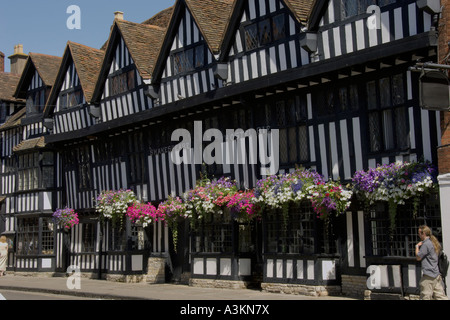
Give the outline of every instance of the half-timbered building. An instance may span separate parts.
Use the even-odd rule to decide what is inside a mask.
[[[43,110],[54,82],[56,73],[60,65],[61,59],[57,57],[39,54],[30,53],[22,73],[16,85],[14,97],[26,101],[26,105],[11,116],[1,128],[4,139],[2,154],[2,192],[5,196],[5,209],[7,220],[6,230],[15,234],[14,244],[15,255],[9,258],[17,271],[55,271],[55,239],[56,235],[51,217],[52,212],[58,201],[56,190],[55,171],[57,167],[57,154],[46,146],[43,136],[49,132],[43,124]]]
[[[289,0],[203,0],[178,0],[173,8],[143,24],[129,22],[117,15],[97,71],[92,60],[101,59],[102,52],[69,43],[42,121],[47,127],[33,126],[32,116],[40,80],[31,80],[32,66],[23,75],[17,92],[29,100],[22,125],[36,134],[22,139],[39,138],[33,146],[21,144],[13,148],[19,158],[16,179],[35,162],[26,156],[30,150],[50,146],[58,150],[49,166],[57,167],[53,186],[43,186],[34,203],[29,189],[14,193],[14,211],[23,221],[17,222],[19,243],[20,227],[25,223],[33,203],[45,212],[45,205],[68,206],[82,213],[83,219],[71,232],[71,262],[86,272],[100,271],[111,276],[143,276],[168,267],[167,278],[176,281],[236,287],[256,285],[266,290],[318,294],[352,291],[352,284],[359,283],[359,294],[366,288],[368,266],[377,265],[382,271],[382,286],[378,291],[417,294],[420,272],[413,253],[416,226],[425,222],[440,231],[439,201],[436,197],[424,199],[417,214],[411,219],[411,202],[399,208],[394,236],[388,234],[389,216],[385,205],[367,208],[356,201],[344,215],[327,224],[317,218],[310,205],[291,206],[289,213],[290,226],[284,230],[278,212],[265,212],[261,220],[246,224],[224,219],[203,220],[195,230],[188,223],[179,225],[177,248],[173,247],[169,230],[161,221],[147,228],[129,223],[120,231],[109,224],[102,225],[96,220],[95,197],[104,190],[132,189],[140,201],[156,204],[194,188],[197,180],[206,175],[211,178],[230,177],[243,189],[251,189],[270,171],[262,161],[237,161],[237,150],[247,156],[254,150],[251,139],[240,145],[234,136],[231,144],[220,143],[222,154],[211,163],[197,157],[196,148],[204,149],[213,139],[203,133],[209,129],[226,136],[228,130],[277,130],[279,134],[278,173],[287,173],[301,167],[315,170],[327,179],[350,183],[355,172],[398,161],[437,161],[436,150],[440,143],[440,112],[420,109],[418,75],[411,68],[419,61],[436,61],[438,17],[421,8],[414,0],[391,1]],[[194,161],[177,163],[170,155],[178,141],[171,141],[175,129],[184,129],[191,134],[192,141],[183,157]],[[39,217],[40,234],[45,234],[45,217]],[[46,149],[38,149],[43,171]],[[43,141],[38,137],[51,128]],[[51,199],[47,194],[55,186]],[[94,58],[83,60],[90,53]]]
[[[0,174],[1,178],[0,191],[0,230],[1,234],[7,236],[9,245],[8,262],[8,269],[14,267],[14,240],[15,235],[14,218],[13,214],[8,210],[10,202],[10,197],[15,179],[14,174],[14,166],[11,153],[12,147],[20,141],[20,131],[17,125],[23,113],[24,104],[24,100],[15,98],[14,93],[21,75],[16,73],[19,69],[15,62],[22,60],[23,56],[17,46],[15,48],[15,54],[21,57],[15,60],[11,58],[11,73],[4,72],[4,54],[0,51],[0,133],[1,149],[0,153],[1,161],[1,167]]]

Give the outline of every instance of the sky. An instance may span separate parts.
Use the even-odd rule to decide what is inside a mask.
[[[173,5],[176,0],[18,0],[8,1],[2,0],[2,6],[0,6],[0,51],[5,54],[5,71],[10,72],[10,65],[8,57],[14,53],[14,45],[22,44],[26,55],[30,52],[62,56],[68,40],[95,48],[99,48],[107,41],[111,26],[114,20],[114,11],[123,11],[125,20],[140,23],[150,18],[159,12]],[[74,11],[67,9],[72,6],[77,6],[80,10],[80,16]],[[80,29],[74,29],[78,20]]]

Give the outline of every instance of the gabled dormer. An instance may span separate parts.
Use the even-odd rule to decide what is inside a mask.
[[[30,53],[23,72],[14,95],[17,98],[26,100],[26,108],[27,117],[30,117],[42,114],[51,90],[54,84],[61,62],[61,58],[59,57],[34,53]]]
[[[153,82],[155,91],[159,91],[159,100],[162,105],[168,104],[211,91],[223,86],[222,82],[215,77],[213,69],[219,56],[223,39],[235,2],[231,0],[206,0],[202,1],[180,0],[175,5],[174,11],[153,75]]]
[[[263,0],[249,0],[247,1],[238,1],[235,8],[222,46],[220,60],[228,63],[229,73],[228,82],[235,84],[259,78],[287,70],[300,67],[310,63],[309,52],[302,47],[301,41],[305,36],[304,29],[308,20],[313,1]]]
[[[118,119],[125,116],[148,110],[154,107],[154,102],[145,93],[148,85],[151,81],[154,65],[165,33],[165,29],[157,26],[140,24],[123,20],[123,16],[118,15],[113,24],[98,79],[93,93],[92,104],[97,106],[101,122],[106,122]]]
[[[54,84],[62,59],[59,57],[42,54],[30,53],[21,77],[14,95],[17,98],[26,100],[26,116],[20,121],[23,128],[23,140],[38,138],[49,132],[43,125],[43,112],[51,90]]]
[[[346,1],[342,0],[324,0],[317,1],[311,13],[311,18],[308,25],[308,30],[318,34],[318,48],[313,61],[321,61],[354,53],[364,50],[384,46],[383,52],[389,53],[388,45],[403,42],[398,45],[406,49],[412,49],[428,41],[426,33],[437,27],[436,23],[439,12],[433,13],[428,9],[423,8],[420,3],[426,1],[408,0],[399,1],[393,0],[375,0],[371,1],[363,0]],[[439,6],[439,0],[432,0],[437,2]],[[409,39],[412,43],[407,43]]]
[[[68,42],[64,53],[62,62],[57,77],[46,106],[45,113],[45,118],[53,120],[53,133],[56,134],[74,131],[90,126],[94,123],[94,119],[89,113],[89,106],[102,62],[103,61],[104,51],[92,48],[72,42]]]

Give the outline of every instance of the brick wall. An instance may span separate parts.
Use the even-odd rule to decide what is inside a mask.
[[[4,72],[5,69],[4,62],[5,55],[1,52],[0,53],[0,72]]]
[[[450,0],[441,0],[442,12],[441,18],[439,22],[439,54],[438,52],[439,59],[438,63],[443,64],[450,64],[450,59],[446,58],[450,52],[449,46],[448,44],[450,40]],[[442,137],[441,141],[442,147],[438,151],[438,161],[439,173],[442,174],[450,173],[450,112],[441,112],[441,125]]]

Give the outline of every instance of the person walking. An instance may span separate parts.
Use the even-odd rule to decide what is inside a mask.
[[[1,236],[0,239],[0,276],[4,276],[6,271],[6,266],[8,255],[8,247],[7,240],[5,236]]]
[[[421,241],[416,246],[415,252],[417,260],[421,262],[422,277],[420,281],[420,300],[432,300],[433,298],[437,300],[449,300],[445,293],[442,277],[440,273],[438,263],[439,259],[439,255],[442,249],[440,244],[436,237],[432,235],[431,229],[427,225],[423,225],[418,228],[419,237]]]

